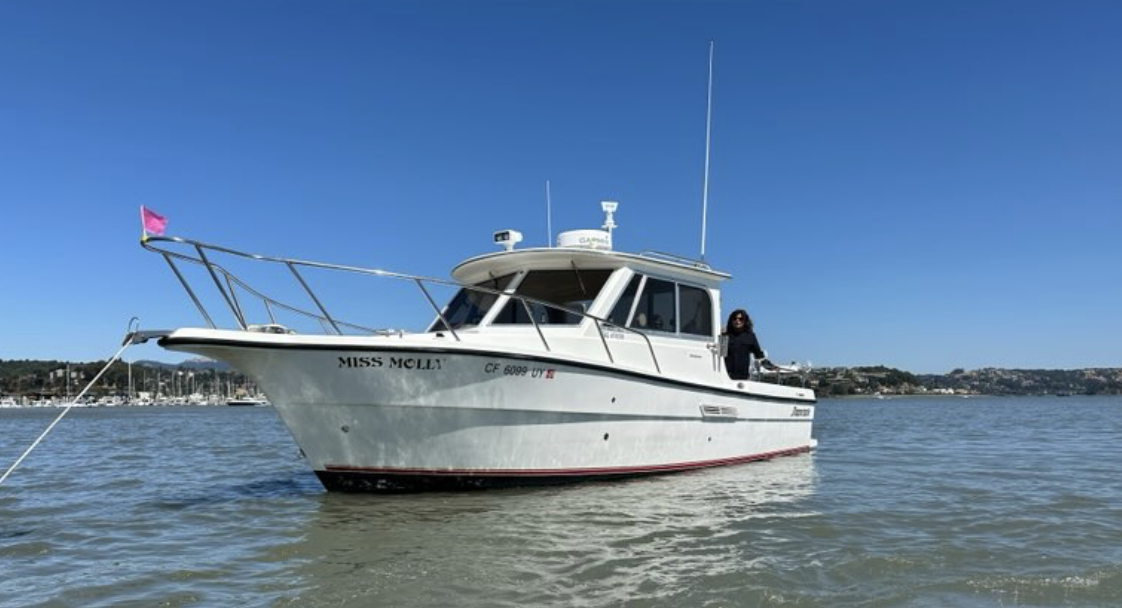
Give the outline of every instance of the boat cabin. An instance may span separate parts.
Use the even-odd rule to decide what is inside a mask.
[[[559,234],[557,247],[514,250],[520,236],[512,231],[496,232],[494,241],[506,250],[470,258],[453,269],[452,274],[461,287],[426,331],[439,337],[450,329],[457,337],[498,349],[536,348],[602,363],[711,382],[728,380],[720,350],[720,284],[730,276],[713,270],[702,262],[654,252],[635,254],[612,251],[610,228],[614,227],[609,211],[604,230],[579,230]]]
[[[659,337],[715,341],[721,330],[719,284],[729,277],[697,263],[661,255],[639,255],[575,247],[561,247],[507,251],[472,258],[455,267],[452,274],[458,282],[487,290],[460,289],[444,310],[444,320],[457,331],[485,327],[496,328],[536,324],[542,327],[571,327],[594,323],[592,317],[608,321],[608,327],[629,328]],[[438,317],[428,331],[440,331],[446,327]],[[585,317],[562,309],[583,312]]]

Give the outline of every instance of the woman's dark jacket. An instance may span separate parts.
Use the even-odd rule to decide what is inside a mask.
[[[764,354],[757,338],[752,330],[747,329],[738,333],[728,333],[728,350],[725,358],[726,368],[731,379],[749,379],[750,355],[754,355],[757,360],[764,359]]]

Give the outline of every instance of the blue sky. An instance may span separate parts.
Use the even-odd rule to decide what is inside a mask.
[[[1047,368],[1122,366],[1122,7],[1118,2],[807,1],[771,2],[306,2],[7,2],[0,5],[0,358],[99,359],[112,353],[131,315],[150,328],[200,324],[199,318],[161,259],[138,247],[138,205],[148,205],[170,218],[169,233],[251,250],[442,276],[460,259],[492,250],[491,232],[519,228],[530,245],[545,244],[544,181],[551,180],[555,231],[599,225],[599,199],[618,199],[616,247],[699,253],[707,42],[716,42],[708,262],[733,274],[724,302],[748,308],[772,358],[828,365],[883,364],[922,373],[988,366]],[[391,303],[370,295],[378,326],[423,324],[425,304],[413,293]],[[147,345],[130,357],[175,359]],[[339,308],[366,310],[346,292]]]

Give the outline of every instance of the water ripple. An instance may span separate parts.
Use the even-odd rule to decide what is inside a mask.
[[[1118,445],[1122,399],[1073,397],[1062,399],[921,399],[824,401],[817,415],[818,452],[749,465],[614,483],[467,493],[382,496],[326,494],[304,464],[273,410],[260,408],[75,410],[0,491],[0,606],[577,606],[782,606],[786,607],[1113,606],[1122,598],[1122,446]],[[0,458],[11,462],[57,411],[0,411]]]

